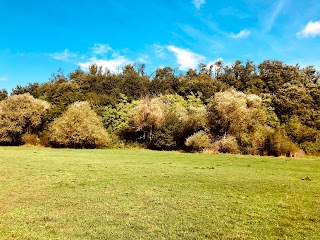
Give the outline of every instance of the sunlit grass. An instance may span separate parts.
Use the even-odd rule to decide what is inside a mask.
[[[0,239],[286,239],[320,239],[320,158],[310,158],[299,159],[230,155],[191,154],[175,152],[159,152],[144,150],[71,150],[65,149],[0,147]]]

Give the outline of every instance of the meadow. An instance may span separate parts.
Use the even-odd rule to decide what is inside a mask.
[[[221,154],[217,155],[143,150],[112,150],[108,149],[80,150],[25,147],[0,147],[0,239],[320,239],[320,157],[292,158],[282,158]]]

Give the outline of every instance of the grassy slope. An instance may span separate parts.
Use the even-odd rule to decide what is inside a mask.
[[[0,239],[258,239],[320,239],[320,158],[294,159],[232,155],[189,154],[174,152],[156,152],[144,150],[78,150],[35,148],[18,148],[0,147]]]

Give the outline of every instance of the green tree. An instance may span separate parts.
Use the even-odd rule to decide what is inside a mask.
[[[179,81],[179,77],[176,76],[175,73],[176,70],[169,67],[165,67],[163,68],[158,68],[155,72],[154,78],[150,81],[149,91],[152,96],[157,96],[161,94],[174,94],[178,92],[179,87],[180,83]]]
[[[39,83],[30,83],[26,86],[23,86],[25,87],[19,85],[15,87],[12,91],[11,95],[20,95],[26,93],[28,93],[32,95],[33,97],[38,98],[39,98],[39,93],[38,91],[40,86]]]
[[[209,74],[204,73],[206,74],[201,73],[197,74],[195,70],[193,73],[190,69],[184,77],[183,74],[180,78],[180,82],[179,94],[185,97],[191,94],[194,94],[201,93],[201,99],[204,101],[212,96],[217,92],[227,89],[227,86],[223,83],[222,82],[212,78]]]
[[[128,129],[130,121],[129,114],[132,109],[137,105],[137,101],[129,102],[128,103],[128,99],[125,95],[121,94],[121,98],[119,99],[117,104],[114,106],[110,105],[99,108],[99,115],[101,115],[103,119],[103,123],[105,128],[111,133],[119,135],[124,131]]]
[[[311,110],[313,101],[312,96],[309,94],[307,89],[301,84],[284,83],[277,91],[274,98],[273,102],[275,109],[276,114],[278,115],[282,123],[287,122],[291,117],[295,115],[299,117],[304,123],[310,120],[312,112]]]
[[[6,89],[0,89],[0,101],[4,100],[8,98],[8,93]]]
[[[136,71],[135,66],[131,65],[125,65],[122,72],[119,76],[120,78],[122,83],[121,92],[128,97],[129,101],[140,99],[148,95],[149,84],[149,80],[148,76],[142,75],[142,71]]]

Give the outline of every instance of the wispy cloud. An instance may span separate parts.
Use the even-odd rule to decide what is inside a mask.
[[[209,42],[213,41],[213,39],[212,35],[203,33],[203,32],[198,29],[193,27],[189,25],[181,25],[181,29],[189,36],[195,39],[199,39],[204,40],[204,41]]]
[[[205,57],[196,53],[192,52],[188,50],[176,47],[171,45],[172,46],[168,46],[167,49],[175,54],[177,61],[181,70],[187,70],[190,68],[197,68],[200,62],[205,60]]]
[[[66,62],[70,61],[70,59],[75,57],[78,55],[74,53],[72,53],[67,49],[66,49],[62,52],[58,52],[51,54],[49,54],[51,57],[57,60],[59,60],[66,61]]]
[[[92,52],[97,55],[103,55],[112,50],[112,48],[107,44],[95,43],[93,49],[92,47]]]
[[[251,33],[251,31],[245,29],[243,30],[242,30],[238,33],[237,34],[233,33],[232,32],[229,36],[232,38],[236,39],[240,39],[247,38]]]
[[[149,55],[145,54],[142,54],[137,60],[138,63],[150,63],[149,60],[150,56],[149,58]]]
[[[192,2],[195,7],[199,10],[203,4],[204,5],[206,2],[206,0],[193,0]]]
[[[87,71],[91,65],[95,64],[100,67],[107,68],[113,73],[119,72],[123,66],[133,63],[128,58],[118,53],[119,52],[114,50],[107,44],[95,43],[93,47],[89,48],[87,53],[79,55],[71,52],[67,49],[61,52],[57,52],[49,55],[53,58],[62,61],[71,62],[79,66],[83,70]],[[147,60],[147,56],[142,54],[139,60],[146,62]],[[110,53],[110,57],[106,58],[106,53]]]
[[[7,74],[5,75],[0,75],[0,81],[8,81],[9,79],[8,75]]]
[[[320,36],[320,21],[316,21],[314,22],[310,21],[301,31],[296,34],[297,38],[308,38],[313,37]]]
[[[164,51],[165,47],[158,44],[154,44],[154,50],[156,54],[157,57],[159,58],[163,58],[164,56]]]
[[[107,59],[97,59],[96,57],[92,57],[89,61],[85,62],[82,62],[78,63],[78,64],[82,70],[88,70],[89,66],[96,64],[97,66],[101,66],[108,69],[112,72],[116,73],[120,71],[120,68],[121,70],[123,66],[133,63],[132,62],[124,56],[118,56],[114,58],[106,60]]]
[[[288,0],[278,0],[276,3],[276,4],[271,13],[271,15],[268,15],[266,19],[265,18],[266,24],[266,29],[265,29],[268,33],[273,27],[275,22],[282,11],[287,1]]]

